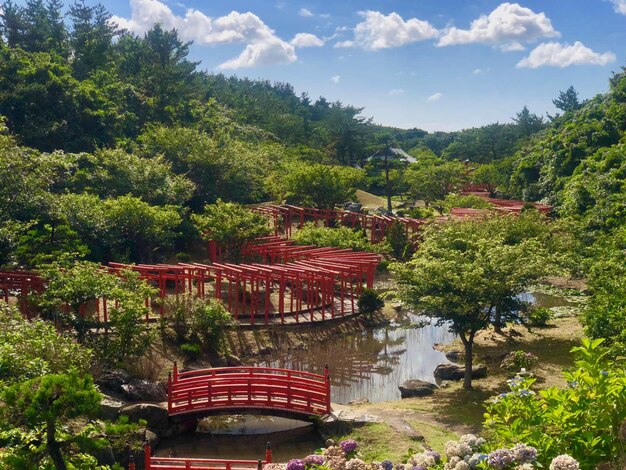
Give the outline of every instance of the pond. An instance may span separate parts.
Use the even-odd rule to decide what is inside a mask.
[[[445,327],[438,327],[428,323],[424,318],[409,312],[399,312],[398,319],[387,326],[357,331],[352,335],[339,337],[330,341],[312,343],[306,350],[284,351],[258,361],[256,365],[295,369],[322,373],[325,363],[330,367],[332,402],[345,403],[358,398],[366,398],[371,402],[376,402],[400,399],[399,384],[408,379],[418,379],[434,382],[433,372],[438,364],[449,362],[443,353],[433,349],[435,343],[444,344],[452,342],[455,336]],[[174,455],[194,457],[220,457],[258,459],[264,455],[266,441],[271,441],[276,461],[284,462],[290,459],[307,455],[322,445],[321,438],[307,423],[279,418],[260,416],[231,416],[214,418],[202,422],[200,428],[209,434],[198,433],[162,441],[157,451],[160,456]],[[522,299],[542,307],[573,306],[578,305],[557,296],[538,292],[523,294]]]

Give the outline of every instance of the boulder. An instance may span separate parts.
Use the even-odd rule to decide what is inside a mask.
[[[105,372],[96,379],[94,382],[102,388],[115,392],[122,392],[122,386],[129,383],[132,379],[132,375],[128,372],[122,369],[113,369]]]
[[[158,433],[163,432],[169,428],[169,416],[166,402],[163,404],[139,403],[124,407],[120,410],[120,414],[128,416],[130,422],[137,422],[140,420],[146,420],[146,427]]]
[[[416,379],[414,380],[408,380],[404,382],[398,387],[401,393],[401,398],[421,397],[425,396],[432,395],[437,387],[435,384]]]
[[[344,209],[347,211],[356,213],[360,213],[362,208],[362,204],[352,202],[345,205],[344,204]]]
[[[393,212],[392,212],[381,206],[382,207],[378,207],[375,211],[378,215],[387,216],[394,216]]]
[[[463,358],[464,354],[462,351],[458,350],[450,350],[445,352],[445,354],[446,358],[452,362],[458,362]]]
[[[146,380],[132,379],[130,382],[121,386],[124,396],[133,401],[161,402],[167,400],[167,392],[166,388],[162,383],[152,382]]]
[[[102,419],[109,420],[115,420],[119,413],[121,409],[125,407],[127,403],[123,401],[113,397],[103,394],[103,398],[101,402],[99,415]]]
[[[462,380],[465,375],[465,365],[453,364],[449,364],[442,364],[438,365],[434,372],[435,378],[439,380]],[[472,379],[486,378],[487,374],[487,367],[481,364],[473,365],[472,372]]]

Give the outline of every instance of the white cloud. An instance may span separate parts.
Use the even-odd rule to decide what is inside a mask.
[[[372,10],[358,13],[365,19],[354,27],[354,40],[337,43],[334,47],[359,47],[363,49],[372,51],[399,46],[436,37],[439,33],[429,22],[415,18],[405,20],[395,12],[385,15],[380,12]]]
[[[626,0],[610,0],[614,7],[615,12],[625,15],[626,15]]]
[[[338,42],[333,45],[334,48],[347,48],[352,47],[354,46],[354,42],[349,40],[345,40],[347,41],[342,41]]]
[[[518,68],[537,68],[543,66],[551,66],[563,68],[573,65],[581,65],[585,64],[600,65],[604,65],[616,61],[616,56],[612,52],[598,53],[587,47],[577,40],[573,45],[563,44],[555,42],[542,43],[532,50],[528,56],[520,61],[516,66]]]
[[[298,13],[299,16],[306,17],[310,17],[314,16],[312,12],[309,10],[305,8],[301,8]]]
[[[112,21],[122,27],[139,34],[146,33],[155,23],[159,23],[166,29],[176,28],[181,38],[185,40],[192,40],[199,45],[214,45],[238,43],[246,44],[245,48],[239,56],[221,64],[218,68],[227,69],[291,63],[297,60],[294,46],[279,37],[256,15],[250,12],[242,13],[234,11],[222,17],[212,18],[198,10],[188,9],[184,16],[175,15],[170,8],[159,0],[130,0],[131,18],[113,16]]]
[[[406,92],[405,91],[404,89],[393,89],[389,91],[389,95],[393,96],[397,96],[402,95]]]
[[[439,100],[444,96],[443,93],[439,92],[434,93],[434,94],[429,96],[426,101],[430,102],[434,102]]]
[[[476,75],[480,75],[484,73],[482,69],[478,68],[473,70],[472,74]]]
[[[336,76],[332,76],[330,80],[334,83],[339,83],[339,82],[341,78],[341,76],[339,75],[334,75]]]
[[[324,45],[324,41],[315,35],[308,33],[297,33],[291,41],[291,44],[295,47],[303,48],[304,47],[321,47]]]
[[[440,38],[437,45],[441,47],[454,45],[476,43],[487,44],[500,47],[504,50],[518,50],[523,49],[522,43],[530,43],[542,38],[559,37],[560,33],[554,29],[550,20],[544,13],[535,13],[531,9],[521,6],[517,3],[504,2],[497,7],[488,15],[482,15],[471,23],[470,29],[465,30],[454,27],[449,28]]]

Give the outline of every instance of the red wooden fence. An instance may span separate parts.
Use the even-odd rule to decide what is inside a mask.
[[[265,460],[241,460],[219,459],[186,458],[170,457],[156,457],[151,455],[151,449],[149,444],[145,444],[144,451],[144,468],[147,470],[178,470],[182,469],[205,470],[262,470],[264,465],[272,462],[272,455],[270,443],[268,442],[266,450]],[[133,462],[129,466],[129,470],[135,470],[135,466]]]
[[[168,382],[168,413],[172,415],[224,409],[261,409],[285,411],[306,415],[324,415],[330,413],[330,379],[327,366],[323,375],[286,369],[255,367],[229,367],[179,372],[175,363],[174,372],[170,374]]]

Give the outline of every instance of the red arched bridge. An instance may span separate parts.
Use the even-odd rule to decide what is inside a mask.
[[[254,410],[276,414],[315,416],[327,415],[331,412],[330,399],[330,380],[327,366],[323,375],[286,369],[255,367],[230,367],[206,369],[179,372],[176,363],[168,381],[168,411],[170,415],[218,413],[223,410],[238,410],[243,411]]]

